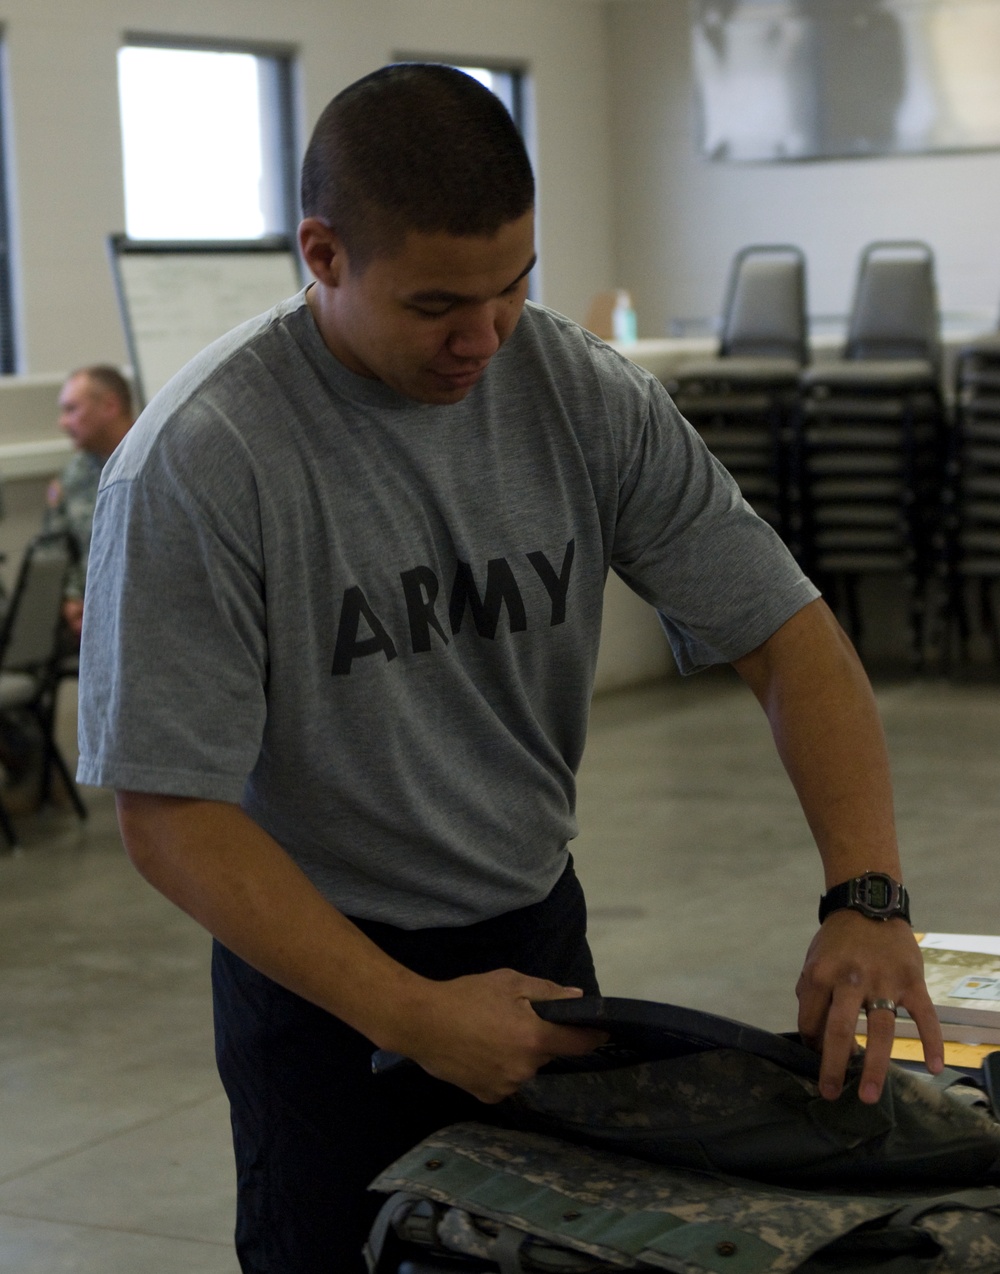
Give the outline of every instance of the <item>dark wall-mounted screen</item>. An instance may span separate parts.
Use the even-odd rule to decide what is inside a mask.
[[[1000,148],[1000,0],[691,0],[693,56],[700,103],[702,152],[718,160],[797,160]]]

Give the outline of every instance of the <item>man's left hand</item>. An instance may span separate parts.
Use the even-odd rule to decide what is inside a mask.
[[[62,612],[62,618],[73,637],[79,639],[82,633],[83,611],[83,598],[68,598],[63,601]]]
[[[830,915],[812,941],[796,989],[799,1002],[798,1027],[805,1041],[821,1051],[820,1093],[830,1101],[840,1096],[849,1059],[857,1050],[855,1037],[858,1015],[876,1000],[888,1000],[905,1009],[918,1026],[928,1070],[937,1074],[943,1067],[943,1047],[940,1025],[924,982],[922,957],[912,931],[903,919],[875,921],[850,910],[840,910]],[[860,1100],[870,1104],[878,1101],[888,1069],[896,1019],[889,1008],[873,1008],[869,1014],[867,1044],[859,1088]]]

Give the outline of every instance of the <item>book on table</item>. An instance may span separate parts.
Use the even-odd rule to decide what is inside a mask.
[[[1000,936],[933,933],[917,934],[924,962],[925,979],[946,1040],[963,1043],[1000,1046]],[[917,1036],[916,1026],[904,1008],[900,1007],[896,1025],[896,1035],[913,1038]],[[863,1035],[868,1031],[866,1019],[863,1013],[858,1021],[858,1034]]]
[[[995,1049],[1000,1049],[1000,1027],[988,1027],[945,1022],[941,1022],[943,1036],[948,1041],[957,1043],[990,1045]],[[919,1039],[919,1033],[915,1022],[907,1016],[900,1015],[896,1020],[895,1033],[897,1038]],[[866,1034],[859,1022],[858,1034]]]
[[[945,1040],[944,1045],[944,1059],[946,1067],[967,1069],[974,1071],[981,1067],[985,1059],[989,1054],[1000,1051],[1000,1044],[968,1044]],[[923,1063],[924,1059],[922,1042],[918,1039],[902,1038],[897,1034],[893,1040],[891,1056],[894,1061],[900,1062]],[[858,1036],[858,1043],[864,1046],[866,1042],[866,1036]]]

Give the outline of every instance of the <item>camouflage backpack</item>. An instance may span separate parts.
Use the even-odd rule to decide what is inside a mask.
[[[988,1095],[956,1073],[931,1082],[894,1067],[879,1105],[865,1107],[856,1096],[856,1074],[837,1103],[818,1097],[816,1056],[791,1039],[690,1010],[639,1002],[595,999],[535,1006],[548,1018],[611,1027],[612,1043],[588,1059],[546,1069],[498,1111],[508,1127],[459,1124],[431,1136],[380,1175],[371,1188],[391,1194],[370,1238],[369,1265],[374,1274],[430,1274],[434,1271],[573,1274],[618,1270],[667,1270],[682,1274],[813,1274],[865,1270],[888,1274],[1000,1274],[1000,1128],[988,1114]]]

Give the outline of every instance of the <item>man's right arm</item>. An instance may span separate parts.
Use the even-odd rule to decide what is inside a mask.
[[[422,978],[390,958],[323,897],[275,841],[235,804],[121,791],[116,797],[123,840],[132,863],[153,886],[194,918],[237,955],[275,981],[340,1018],[382,1048],[410,1056],[431,1074],[465,1089],[483,1101],[500,1101],[556,1055],[586,1053],[601,1041],[596,1033],[546,1024],[530,1008],[531,999],[568,998],[580,992],[506,969],[440,982]]]

